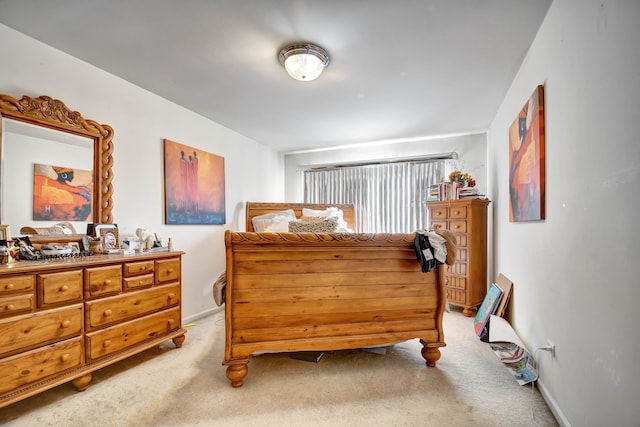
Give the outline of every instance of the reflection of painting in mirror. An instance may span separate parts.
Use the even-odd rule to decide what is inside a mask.
[[[92,221],[92,194],[93,190],[92,171],[40,164],[34,164],[33,206],[33,220],[62,221]]]
[[[544,87],[539,85],[521,110],[509,129],[509,180],[510,198],[509,213],[511,222],[540,220],[545,218],[545,209],[544,202],[545,196],[544,163],[545,144],[544,137]]]
[[[93,141],[86,137],[48,129],[43,127],[3,118],[2,149],[3,163],[0,172],[4,178],[2,190],[2,222],[19,226],[26,225],[37,227],[50,227],[49,221],[33,221],[34,164],[55,165],[63,165],[70,168],[82,170],[92,170],[94,165],[94,154]],[[74,221],[74,227],[82,231],[86,226],[80,221]],[[94,183],[93,188],[92,202],[95,213],[95,199],[96,190]]]
[[[165,139],[164,144],[165,174],[165,224],[225,224],[225,193],[224,158],[213,154]]]

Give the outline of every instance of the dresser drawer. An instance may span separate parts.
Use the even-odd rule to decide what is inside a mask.
[[[467,263],[458,261],[453,265],[449,266],[448,265],[446,271],[451,273],[453,274],[462,275],[466,275],[468,270],[467,267]]]
[[[94,297],[114,293],[119,293],[122,289],[122,270],[120,265],[113,266],[86,268],[84,275],[85,275],[86,293],[86,297]]]
[[[466,291],[449,288],[446,288],[446,290],[447,300],[451,303],[465,304],[466,302]]]
[[[180,280],[181,270],[181,265],[180,258],[172,258],[170,259],[156,260],[156,283],[164,283],[172,281],[176,281]]]
[[[27,385],[81,366],[82,360],[82,338],[78,337],[66,341],[43,347],[0,360],[0,395]]]
[[[431,223],[430,228],[434,230],[440,229],[442,230],[446,230],[448,229],[448,225],[447,221],[431,221]]]
[[[17,275],[13,276],[0,278],[0,297],[4,296],[8,294],[19,293],[26,292],[34,290],[34,275]]]
[[[124,279],[124,286],[125,290],[130,290],[138,288],[151,287],[155,282],[155,277],[153,273],[150,274],[132,277],[128,277]]]
[[[12,297],[0,298],[0,317],[4,317],[9,316],[20,313],[32,311],[35,307],[34,298],[34,294],[27,294],[23,295],[17,295]]]
[[[92,329],[118,321],[129,319],[176,305],[180,302],[180,286],[176,284],[174,285],[162,286],[140,291],[127,293],[112,297],[108,297],[98,300],[86,303],[86,315],[87,329]]]
[[[180,316],[180,308],[176,307],[168,310],[153,314],[134,320],[91,333],[86,334],[86,358],[93,361],[127,349],[145,341],[160,337],[165,334],[178,329],[181,321]]]
[[[41,307],[81,300],[82,296],[82,270],[75,270],[73,271],[41,274],[37,275],[38,294],[40,298],[37,304]]]
[[[145,274],[149,274],[154,272],[154,260],[149,261],[133,262],[129,262],[124,264],[124,276],[128,277]]]
[[[466,232],[467,230],[467,222],[462,220],[451,220],[449,230],[453,232],[462,233]]]
[[[430,216],[431,220],[440,220],[447,219],[448,217],[448,208],[443,206],[440,206],[436,207],[431,207],[429,208]]]
[[[460,262],[461,263],[466,263],[468,260],[468,249],[463,247],[458,247],[456,254],[456,263]]]
[[[467,217],[467,207],[465,206],[452,206],[450,209],[450,218],[455,219],[466,219]]]
[[[466,283],[466,278],[464,277],[458,277],[446,275],[445,278],[445,287],[449,288],[453,288],[461,290],[465,290],[467,288]]]
[[[19,350],[32,348],[75,336],[81,333],[83,324],[82,320],[83,316],[82,304],[77,304],[72,306],[30,314],[22,315],[0,321],[0,356],[13,353]]]

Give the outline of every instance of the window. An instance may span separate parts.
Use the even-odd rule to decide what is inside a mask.
[[[356,212],[356,232],[371,233],[377,232],[408,233],[425,228],[427,223],[424,201],[427,197],[430,185],[439,183],[444,167],[444,160],[432,160],[428,161],[412,161],[366,165],[343,166],[319,170],[304,170],[304,202],[309,203],[337,204],[346,203],[353,204]]]

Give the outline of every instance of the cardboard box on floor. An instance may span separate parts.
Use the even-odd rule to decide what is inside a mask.
[[[495,283],[502,289],[503,293],[499,303],[494,314],[497,316],[504,317],[508,303],[509,302],[513,286],[513,282],[501,273],[500,273]]]

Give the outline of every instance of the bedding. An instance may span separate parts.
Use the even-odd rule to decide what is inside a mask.
[[[318,221],[293,221],[289,222],[288,231],[294,233],[308,232],[315,233],[331,233],[336,231],[337,226],[337,222],[335,218],[329,219],[322,219]]]
[[[435,366],[440,357],[440,347],[445,346],[442,318],[445,309],[444,266],[437,266],[426,273],[422,271],[415,252],[415,234],[323,232],[255,232],[253,218],[272,213],[293,210],[297,221],[304,216],[316,216],[320,212],[335,214],[334,208],[340,210],[346,229],[355,229],[355,213],[352,205],[316,205],[248,202],[246,206],[247,232],[225,232],[226,263],[225,310],[225,356],[226,376],[234,387],[242,386],[247,375],[250,355],[262,352],[322,351],[371,347],[417,338],[422,344],[421,354],[429,367]]]
[[[252,218],[252,223],[253,227],[256,232],[287,232],[289,222],[296,220],[295,212],[290,209],[288,210],[278,211],[271,213],[260,215]]]
[[[323,218],[329,220],[333,219],[337,223],[335,232],[353,232],[344,219],[344,214],[343,210],[336,206],[331,206],[324,209],[320,209],[302,208],[302,215],[301,219],[304,221],[308,221],[312,218]]]

